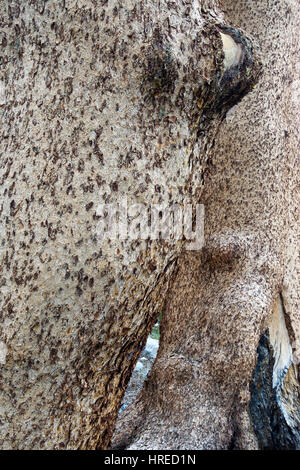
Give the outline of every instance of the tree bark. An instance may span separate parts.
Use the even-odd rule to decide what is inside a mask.
[[[1,232],[0,394],[0,445],[2,449],[85,449],[106,448],[110,442],[119,405],[131,372],[152,326],[163,307],[169,286],[175,274],[177,257],[182,250],[182,240],[176,244],[149,240],[98,240],[97,233],[100,216],[97,210],[99,204],[111,204],[126,196],[129,202],[148,204],[166,201],[170,204],[199,201],[207,168],[210,164],[210,147],[226,111],[249,91],[257,80],[260,68],[253,43],[238,29],[227,28],[215,1],[153,1],[33,0],[29,2],[0,0],[1,126]],[[191,327],[187,325],[186,339]]]
[[[121,414],[114,439],[114,447],[134,449],[235,449],[300,448],[299,389],[297,366],[299,359],[299,186],[299,67],[299,36],[300,10],[298,1],[248,0],[240,1],[222,0],[226,21],[244,29],[255,37],[260,44],[264,65],[264,75],[254,91],[227,113],[215,141],[202,199],[205,206],[205,223],[206,243],[202,253],[183,253],[177,263],[178,272],[170,290],[162,319],[160,347],[156,361],[137,401]]]

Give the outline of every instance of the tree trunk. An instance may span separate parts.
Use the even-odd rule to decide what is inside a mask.
[[[103,204],[113,204],[126,196],[129,203],[198,203],[210,157],[210,147],[226,111],[252,88],[257,79],[260,67],[253,44],[240,30],[227,28],[215,1],[155,1],[33,0],[29,2],[0,0],[0,31],[1,179],[1,291],[0,374],[1,386],[0,445],[2,449],[83,449],[106,448],[110,442],[119,405],[131,372],[152,326],[163,307],[169,285],[174,277],[177,256],[182,250],[183,242],[98,237]],[[189,332],[196,317],[188,324],[178,316],[177,328],[190,340]],[[267,289],[266,297],[270,303],[273,297]],[[170,336],[169,326],[165,325],[165,335]],[[262,316],[258,311],[258,323]]]
[[[215,140],[212,162],[209,166],[202,201],[205,206],[205,246],[202,253],[183,253],[177,263],[178,273],[168,294],[165,312],[162,318],[160,347],[156,361],[137,401],[120,415],[113,447],[136,449],[241,449],[300,448],[300,409],[297,367],[300,347],[299,290],[299,177],[299,57],[300,10],[298,1],[252,0],[237,1],[222,0],[226,21],[246,30],[259,41],[264,63],[264,74],[255,90],[228,112]]]

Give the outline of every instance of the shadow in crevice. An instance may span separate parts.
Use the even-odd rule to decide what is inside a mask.
[[[273,388],[273,372],[275,363],[274,356],[274,352],[270,342],[269,332],[268,331],[261,336],[257,352],[257,364],[255,369],[251,386],[251,391],[250,414],[260,449],[265,450],[271,449],[286,450],[299,450],[300,447],[299,436],[287,423],[279,403],[276,388]]]

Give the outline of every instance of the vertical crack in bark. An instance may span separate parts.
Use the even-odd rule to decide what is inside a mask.
[[[260,449],[300,449],[300,414],[299,385],[296,368],[294,364],[289,334],[286,323],[285,312],[281,294],[277,300],[268,329],[261,337],[257,352],[257,363],[254,373],[251,392],[250,414]]]

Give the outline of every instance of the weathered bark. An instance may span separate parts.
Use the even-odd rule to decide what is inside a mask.
[[[121,414],[113,446],[134,449],[211,449],[300,448],[300,417],[299,384],[297,376],[297,352],[300,348],[299,286],[299,179],[299,53],[300,6],[298,1],[252,0],[237,1],[222,0],[227,21],[245,29],[257,39],[261,47],[264,64],[264,74],[256,89],[227,114],[216,139],[202,200],[206,209],[205,225],[206,243],[202,253],[186,253],[177,261],[179,271],[170,291],[161,327],[162,332],[158,356],[138,401]],[[291,344],[297,349],[292,357]]]
[[[97,240],[98,203],[112,203],[126,194],[128,202],[151,203],[166,200],[170,203],[197,202],[202,191],[205,170],[209,163],[210,147],[226,111],[252,88],[260,68],[251,42],[238,29],[228,29],[214,1],[138,1],[124,0],[0,1],[1,84],[1,305],[0,360],[1,399],[0,448],[105,448],[110,441],[118,408],[132,369],[151,328],[162,308],[182,245],[155,241]],[[228,41],[232,46],[232,54],[226,52]]]

